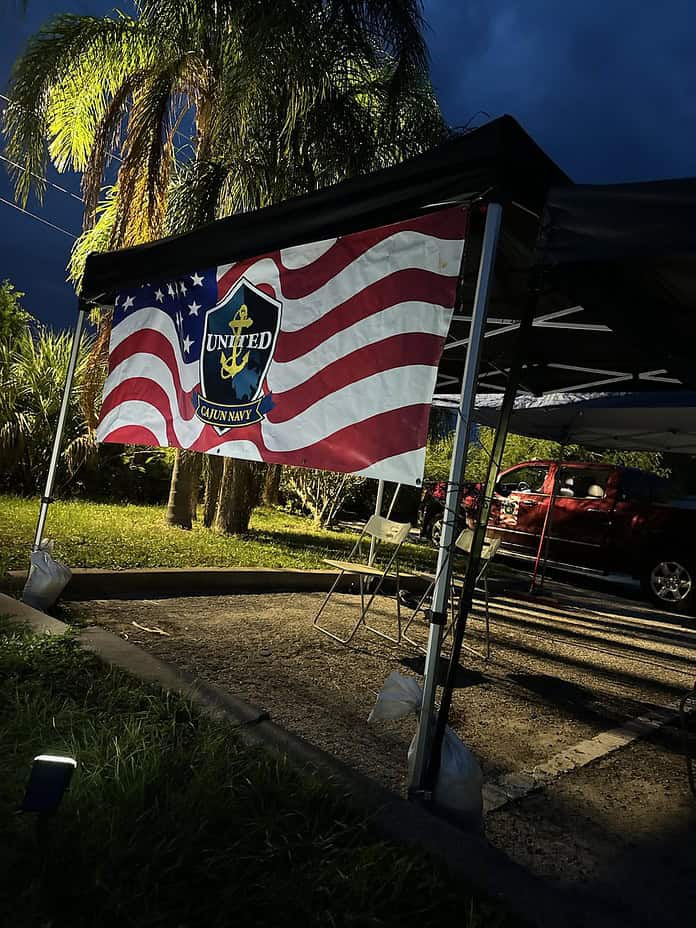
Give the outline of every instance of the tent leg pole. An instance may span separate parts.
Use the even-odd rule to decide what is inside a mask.
[[[383,502],[384,490],[385,482],[381,478],[378,482],[377,493],[374,514],[381,517]],[[376,540],[373,535],[370,542],[370,547],[368,560],[368,564],[372,565],[374,560],[376,548]]]
[[[494,278],[495,261],[502,217],[502,205],[490,202],[487,210],[471,324],[463,375],[452,459],[436,571],[437,580],[433,592],[424,674],[423,698],[416,738],[415,754],[409,782],[409,797],[429,798],[424,789],[431,734],[431,723],[435,710],[435,702],[441,645],[448,612],[447,606],[451,572],[451,563],[461,495],[461,483],[465,467],[474,408],[478,370],[488,304]]]
[[[439,771],[443,738],[450,711],[454,686],[468,615],[471,610],[475,586],[480,567],[480,561],[488,523],[493,495],[500,467],[521,373],[540,291],[535,281],[531,288],[520,326],[517,355],[509,374],[490,460],[482,503],[472,541],[466,575],[460,594],[459,609],[446,679],[443,688],[441,704],[429,753],[424,782],[426,791],[431,794],[436,784]]]
[[[398,496],[401,488],[401,483],[397,483],[395,490],[390,503],[386,518],[390,519]]]
[[[548,508],[542,528],[530,585],[529,594],[535,593],[537,579],[539,575],[539,567],[542,566],[542,570],[539,585],[539,592],[543,591],[547,563],[549,552],[550,534],[553,522],[556,500],[558,495],[559,485],[560,467],[564,457],[564,448],[562,444],[556,466],[556,470]]]
[[[78,314],[74,330],[71,350],[64,388],[44,491],[41,502],[33,544],[32,551],[39,550],[45,526],[49,505],[53,501],[52,496],[54,488],[64,429],[68,411],[70,398],[79,351],[82,332],[87,311],[87,305],[80,299],[78,307]]]
[[[535,590],[537,578],[543,554],[546,548],[547,538],[549,532],[553,509],[556,500],[558,484],[558,466],[555,473],[553,485],[546,514],[543,523],[530,584],[529,594],[533,594]]]

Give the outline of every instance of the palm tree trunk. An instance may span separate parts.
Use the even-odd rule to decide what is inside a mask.
[[[224,464],[215,523],[216,531],[227,534],[243,534],[247,532],[252,511],[258,503],[263,483],[264,468],[261,464],[227,458]]]
[[[218,456],[206,455],[205,478],[205,491],[203,509],[203,523],[206,528],[212,527],[215,519],[224,465],[224,459]]]
[[[187,452],[192,455],[191,470],[191,486],[190,509],[192,521],[196,521],[200,492],[200,487],[204,456],[200,453],[196,452]]]
[[[279,491],[282,474],[281,465],[277,464],[268,465],[265,478],[263,498],[264,504],[268,506],[277,506],[279,502]]]
[[[194,480],[196,476],[197,459],[197,453],[177,449],[171,480],[169,497],[166,515],[166,520],[168,524],[190,530],[192,526],[192,500]]]

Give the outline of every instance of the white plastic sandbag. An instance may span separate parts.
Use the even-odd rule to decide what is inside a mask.
[[[53,606],[72,576],[70,569],[66,566],[52,557],[53,542],[44,539],[38,551],[32,552],[30,571],[21,598],[23,602],[37,609],[44,611]]]
[[[482,826],[482,794],[483,776],[479,763],[471,751],[448,726],[445,730],[442,747],[440,768],[433,795],[436,804],[453,812],[464,823],[479,830]],[[368,718],[368,722],[401,719],[413,713],[419,720],[422,701],[422,690],[415,679],[394,671],[390,674],[378,695],[376,702]],[[408,749],[408,767],[410,776],[415,757],[416,733]],[[434,728],[434,717],[430,723]]]

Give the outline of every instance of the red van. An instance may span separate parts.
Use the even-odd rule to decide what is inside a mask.
[[[546,554],[550,565],[587,568],[604,573],[628,574],[639,579],[647,596],[664,608],[686,612],[696,598],[696,554],[692,548],[696,525],[696,499],[681,498],[667,480],[640,470],[608,464],[535,460],[522,463],[501,473],[495,489],[488,532],[502,538],[501,550],[530,560],[536,556],[545,521],[547,534]],[[424,501],[423,533],[437,542],[441,529],[445,484],[437,484]],[[476,515],[482,485],[470,483],[464,493],[461,516],[471,524]]]

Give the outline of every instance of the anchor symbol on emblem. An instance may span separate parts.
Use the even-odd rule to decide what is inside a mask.
[[[234,338],[231,347],[231,353],[228,358],[222,350],[220,354],[220,375],[224,380],[233,378],[245,368],[249,361],[250,354],[249,349],[239,362],[239,355],[241,351],[240,340],[243,330],[250,327],[254,321],[249,317],[247,305],[243,302],[232,320],[228,324],[233,333]]]
[[[199,361],[200,390],[194,390],[192,400],[196,416],[221,434],[232,429],[260,423],[275,406],[266,380],[279,332],[282,306],[280,302],[242,277],[217,304],[206,312]]]

